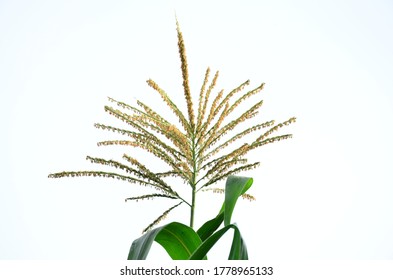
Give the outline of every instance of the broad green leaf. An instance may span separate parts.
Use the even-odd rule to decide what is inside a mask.
[[[218,215],[204,224],[199,228],[197,232],[201,239],[203,241],[213,234],[219,227],[224,219],[224,212],[228,220],[229,218],[228,224],[229,224],[236,202],[239,196],[244,194],[251,186],[253,181],[252,178],[233,176],[229,176],[226,183],[226,188],[225,193],[230,192],[228,196],[226,194],[225,200],[220,210]],[[228,211],[226,213],[225,210],[226,206]]]
[[[204,224],[198,229],[197,233],[200,237],[203,242],[205,240],[214,233],[219,227],[223,221],[224,217],[224,213],[222,212],[221,212],[213,219],[208,221]]]
[[[152,244],[156,236],[160,231],[163,228],[161,227],[150,231],[146,233],[138,239],[134,240],[131,246],[127,260],[145,260],[150,250]]]
[[[230,252],[228,259],[231,260],[247,260],[248,258],[247,249],[244,241],[241,236],[240,232],[236,224],[232,224],[227,226],[226,226],[213,234],[202,243],[194,253],[190,256],[189,260],[201,260],[210,250],[216,243],[231,227],[235,230],[234,235]]]
[[[248,177],[230,176],[226,180],[225,195],[225,200],[223,208],[224,212],[224,225],[226,226],[230,225],[231,219],[232,214],[238,198],[248,190],[251,186],[253,182],[253,179]]]
[[[202,242],[197,233],[191,228],[183,224],[176,222],[171,223],[148,232],[133,242],[129,251],[128,260],[145,260],[150,250],[153,241],[158,242],[174,260],[184,260],[189,258],[195,250],[199,247]],[[202,258],[206,258],[204,255]]]
[[[231,248],[230,254],[228,259],[231,260],[248,260],[248,254],[245,242],[241,236],[240,231],[236,228],[234,232],[234,235]]]
[[[173,260],[187,260],[191,255],[198,247],[202,242],[198,234],[190,227],[180,223],[174,222],[163,227],[161,231],[156,235],[155,241],[159,243],[167,252]]]

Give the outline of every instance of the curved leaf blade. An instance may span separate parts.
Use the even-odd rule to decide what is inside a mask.
[[[127,260],[145,260],[150,250],[152,244],[156,236],[160,231],[163,228],[161,227],[150,231],[146,233],[139,238],[133,241],[128,256]]]
[[[204,241],[214,233],[219,227],[223,221],[224,219],[224,213],[220,211],[219,215],[203,224],[197,231],[197,233],[200,237],[202,241]]]
[[[226,226],[213,234],[202,243],[194,253],[190,256],[189,260],[201,260],[210,250],[216,243],[230,228],[234,228],[234,237],[232,243],[231,250],[228,259],[231,260],[247,260],[248,258],[247,249],[244,241],[241,236],[240,232],[238,228],[234,223],[230,225]]]
[[[155,241],[161,245],[167,252],[173,260],[187,260],[192,254],[199,246],[202,242],[199,236],[192,228],[180,223],[174,222],[163,227],[161,231],[156,235]]]
[[[234,235],[232,243],[231,249],[228,260],[248,260],[248,253],[246,245],[242,237],[241,236],[240,232],[236,226],[235,232],[234,230]]]
[[[145,260],[151,248],[153,241],[155,241],[161,245],[167,252],[173,260],[184,260],[189,258],[195,250],[199,247],[202,242],[197,233],[191,228],[183,224],[176,222],[171,223],[148,232],[133,242],[129,251],[128,260]]]
[[[253,178],[234,176],[229,176],[226,183],[226,191],[225,189],[226,196],[223,204],[220,210],[218,215],[214,218],[208,221],[199,228],[197,232],[203,242],[214,233],[219,227],[223,221],[225,215],[228,220],[228,224],[230,224],[230,220],[237,200],[239,196],[244,195],[251,186],[253,182]],[[225,209],[228,209],[226,213],[225,214]],[[228,190],[230,192],[227,197]]]
[[[225,191],[224,214],[224,225],[226,226],[230,225],[232,215],[238,198],[248,190],[251,186],[253,182],[253,179],[248,177],[232,176],[228,176],[226,183]]]

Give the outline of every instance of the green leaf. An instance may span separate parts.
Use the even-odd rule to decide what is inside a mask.
[[[202,242],[197,233],[191,228],[183,224],[176,222],[171,223],[148,232],[133,242],[129,251],[128,260],[145,260],[149,252],[153,242],[154,241],[158,242],[167,252],[173,260],[185,260],[189,258],[195,250],[199,247]],[[202,258],[207,259],[204,255]]]
[[[216,243],[231,227],[235,230],[234,235],[230,252],[228,259],[231,260],[247,260],[248,258],[247,249],[244,241],[241,236],[240,232],[235,223],[230,225],[226,226],[213,234],[202,243],[194,253],[190,256],[189,260],[201,260],[210,250]]]
[[[216,231],[219,227],[223,221],[224,217],[224,214],[222,210],[215,218],[214,218],[208,221],[200,227],[197,231],[197,233],[200,237],[202,241],[204,241]]]
[[[248,254],[245,242],[241,236],[240,232],[236,226],[234,233],[234,235],[230,253],[229,256],[228,260],[248,260]]]
[[[223,208],[225,208],[220,211],[224,210],[224,225],[226,226],[230,225],[231,219],[232,214],[238,198],[248,190],[251,186],[253,182],[253,179],[248,177],[230,176],[226,180],[225,195],[225,200]]]
[[[152,244],[156,236],[160,231],[163,228],[161,227],[150,231],[145,234],[139,238],[133,241],[129,253],[127,260],[145,260],[150,250]]]
[[[218,215],[204,224],[199,228],[197,232],[201,239],[203,241],[213,234],[219,227],[223,221],[225,216],[228,220],[228,224],[229,224],[236,202],[239,196],[243,195],[251,186],[253,182],[253,178],[234,176],[229,176],[226,182],[225,196],[225,200],[220,210]],[[225,208],[227,210],[225,213]]]
[[[156,236],[155,241],[162,245],[167,252],[173,260],[187,260],[191,255],[199,246],[202,242],[198,234],[190,227],[180,223],[174,222],[163,227],[159,234]]]

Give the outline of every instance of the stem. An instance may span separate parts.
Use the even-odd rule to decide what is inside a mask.
[[[193,167],[192,180],[190,183],[192,190],[191,212],[190,215],[190,226],[192,229],[194,224],[195,208],[196,188],[197,180],[197,159],[196,150],[195,133],[192,137],[192,159]]]
[[[193,228],[194,222],[195,205],[195,198],[196,196],[195,185],[192,190],[192,199],[191,206],[190,223],[190,227]]]

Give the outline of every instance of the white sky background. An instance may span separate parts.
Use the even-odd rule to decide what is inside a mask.
[[[97,147],[95,142],[117,137],[92,127],[95,122],[123,125],[103,111],[108,96],[130,103],[140,98],[159,110],[162,106],[156,94],[144,82],[151,77],[174,98],[183,102],[174,15],[176,11],[185,39],[193,94],[197,97],[206,67],[220,71],[218,89],[230,90],[249,78],[254,87],[265,81],[264,104],[259,119],[282,121],[296,115],[299,121],[285,130],[295,134],[293,139],[263,147],[250,157],[262,160],[261,168],[243,175],[254,177],[254,185],[250,190],[257,198],[256,202],[239,201],[233,219],[239,226],[248,245],[251,259],[393,259],[393,181],[392,177],[393,63],[393,4],[389,1],[200,1],[0,1],[0,89],[1,99],[0,122],[3,133],[1,138],[0,233],[0,259],[126,259],[131,241],[139,236],[142,229],[172,204],[156,201],[124,203],[124,198],[143,193],[142,187],[105,179],[83,178],[47,179],[48,173],[66,170],[94,169],[94,165],[85,160],[86,155],[119,159],[119,150],[108,147]],[[217,213],[223,197],[213,194],[198,198],[197,227]],[[176,209],[164,223],[176,220],[188,223],[188,208]],[[212,258],[226,257],[230,246],[223,241],[221,247],[212,252]],[[140,152],[130,152],[152,167],[152,161]],[[160,248],[156,245],[151,258],[162,258]]]

